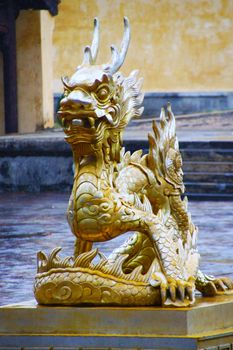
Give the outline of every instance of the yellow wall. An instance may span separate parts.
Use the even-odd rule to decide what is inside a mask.
[[[144,91],[199,91],[222,90],[233,90],[233,0],[62,0],[59,9],[59,14],[55,19],[54,42],[54,92],[61,91],[60,76],[72,74],[77,66],[81,63],[83,47],[91,43],[92,27],[92,20],[97,15],[101,22],[101,43],[98,63],[102,63],[108,61],[110,57],[110,44],[115,43],[119,45],[121,40],[123,29],[122,18],[126,15],[130,20],[132,31],[131,45],[122,71],[127,74],[134,69],[139,69],[141,74],[144,78]]]
[[[43,117],[42,124],[44,128],[52,127],[54,123],[53,113],[54,115],[53,100],[53,53],[52,40],[54,28],[54,17],[51,16],[48,11],[40,11],[40,19],[41,41],[41,60],[42,82],[42,99],[43,103],[42,107],[43,111]]]
[[[21,11],[16,23],[17,51],[17,68],[18,90],[18,104],[19,126],[19,132],[34,132],[36,129],[49,127],[53,126],[53,94],[51,82],[53,78],[52,61],[52,43],[53,19],[47,11]]]
[[[33,11],[21,11],[16,23],[17,43],[17,70],[18,96],[19,132],[28,132],[33,131],[38,122],[39,114],[40,114],[42,101],[40,92],[41,77],[38,73],[38,67],[40,67],[40,55],[37,54],[40,49],[40,23],[39,12]]]
[[[36,11],[30,10],[28,11],[21,11],[16,21],[16,39],[17,61],[17,83],[18,105],[18,129],[20,133],[34,132],[38,129],[53,127],[54,123],[53,98],[53,51],[52,38],[54,26],[54,18],[50,15],[48,11]],[[2,54],[0,51],[0,135],[5,133],[4,119],[3,82],[3,65]]]

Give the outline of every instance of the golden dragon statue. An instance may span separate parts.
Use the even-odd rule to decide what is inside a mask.
[[[71,78],[63,78],[64,94],[61,100],[58,114],[65,133],[65,138],[72,148],[74,160],[74,181],[67,212],[68,222],[73,233],[76,237],[74,256],[62,259],[57,255],[61,248],[56,248],[48,257],[42,252],[38,252],[38,271],[35,282],[35,297],[40,304],[76,305],[85,303],[99,305],[162,305],[185,306],[193,304],[195,300],[195,289],[206,295],[213,295],[232,292],[233,284],[229,278],[216,278],[206,275],[199,270],[199,255],[197,249],[197,228],[193,223],[187,208],[188,203],[187,198],[181,199],[184,192],[182,160],[176,135],[175,119],[169,103],[166,110],[162,109],[159,122],[154,122],[149,137],[149,153],[143,155],[141,150],[131,153],[125,151],[122,145],[122,134],[131,119],[138,117],[142,114],[143,95],[140,90],[143,80],[137,78],[137,71],[133,71],[127,78],[118,72],[124,61],[130,41],[130,28],[128,19],[124,17],[124,33],[120,51],[115,46],[111,46],[112,56],[111,63],[100,65],[95,64],[99,43],[99,24],[97,19],[94,20],[94,32],[92,45],[85,47],[83,62]],[[105,242],[128,232],[132,232],[130,238],[121,246],[115,249],[108,258],[92,247],[94,242]]]

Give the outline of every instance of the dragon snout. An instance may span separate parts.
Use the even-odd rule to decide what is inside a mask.
[[[60,108],[62,109],[72,105],[78,107],[88,107],[92,106],[94,101],[93,100],[90,95],[89,95],[85,92],[80,90],[76,90],[71,92],[60,101]]]
[[[65,129],[70,129],[71,125],[77,126],[92,127],[93,125],[92,119],[95,115],[94,110],[94,102],[90,95],[88,95],[85,91],[79,90],[75,90],[70,92],[67,96],[65,96],[61,99],[59,109],[57,113],[58,117],[61,121],[62,125]],[[91,122],[89,122],[89,117],[91,118]]]

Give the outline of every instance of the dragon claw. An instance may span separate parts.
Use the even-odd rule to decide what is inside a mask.
[[[195,284],[193,279],[189,279],[188,281],[182,280],[177,280],[170,277],[166,278],[162,273],[153,273],[150,280],[150,284],[155,287],[160,287],[161,296],[162,304],[167,306],[171,305],[179,307],[190,306],[195,300]]]
[[[160,288],[162,303],[163,304],[165,303],[167,296],[167,286],[164,284],[162,284]]]
[[[178,293],[180,297],[181,301],[184,301],[185,297],[185,290],[183,286],[182,285],[178,285]]]
[[[233,280],[230,278],[226,277],[222,277],[221,280],[224,285],[226,288],[226,289],[231,290],[233,289]]]
[[[187,295],[191,302],[193,302],[195,297],[194,294],[194,287],[193,286],[189,286],[185,289],[187,290]]]
[[[170,297],[173,303],[174,302],[176,301],[176,286],[174,282],[173,282],[168,288],[170,295]]]
[[[214,285],[216,289],[216,294],[227,292],[225,293],[233,293],[233,280],[231,278],[225,277],[221,277],[219,278],[215,278],[212,282]]]
[[[215,283],[215,285],[217,288],[218,289],[221,291],[225,291],[227,288],[227,287],[221,279],[217,279]]]

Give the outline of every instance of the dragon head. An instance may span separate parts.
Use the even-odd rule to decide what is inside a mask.
[[[120,161],[121,136],[122,132],[129,122],[131,118],[140,116],[143,110],[140,106],[143,100],[143,95],[140,90],[142,79],[137,80],[137,71],[132,72],[129,77],[125,78],[122,74],[118,72],[124,61],[128,49],[130,37],[130,30],[128,18],[124,18],[124,33],[120,51],[113,45],[111,46],[112,56],[112,60],[110,64],[95,65],[99,43],[99,23],[97,18],[94,19],[94,33],[91,47],[87,45],[84,50],[84,60],[70,79],[66,77],[62,79],[64,86],[64,95],[60,102],[60,107],[58,112],[58,116],[63,126],[67,141],[80,156],[90,154],[103,150],[105,161],[113,160]]]

